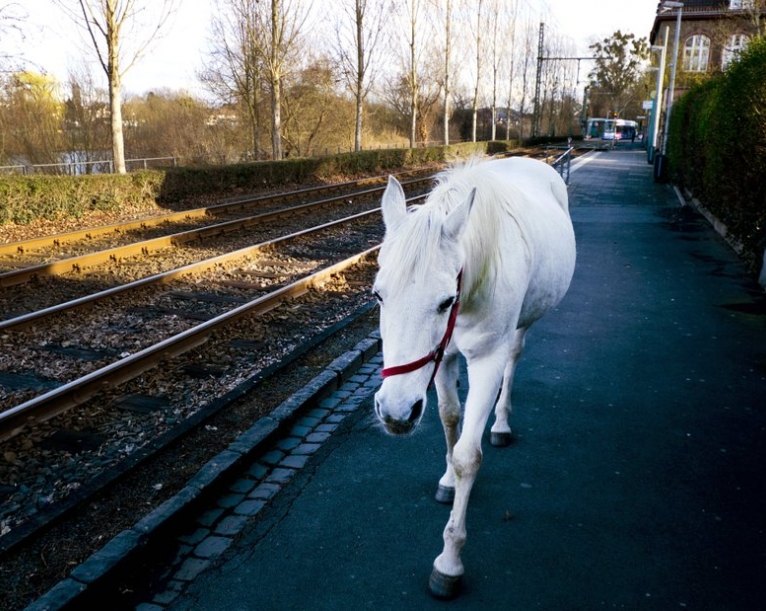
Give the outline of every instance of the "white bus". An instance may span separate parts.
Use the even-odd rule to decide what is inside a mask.
[[[587,120],[585,138],[586,139],[623,140],[627,139],[630,140],[634,139],[637,134],[638,125],[636,121],[620,119],[591,118]]]

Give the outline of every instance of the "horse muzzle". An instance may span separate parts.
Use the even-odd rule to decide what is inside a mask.
[[[402,436],[410,434],[420,421],[424,412],[425,402],[425,398],[418,399],[408,408],[398,409],[395,414],[389,409],[387,409],[387,404],[382,399],[380,392],[375,395],[375,411],[376,415],[385,428],[388,433],[395,436]]]

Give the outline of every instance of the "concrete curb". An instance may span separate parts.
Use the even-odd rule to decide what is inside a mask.
[[[69,576],[27,607],[25,611],[63,611],[82,607],[98,585],[113,577],[156,537],[168,532],[173,524],[198,508],[203,500],[260,456],[259,462],[249,468],[250,474],[257,483],[247,494],[233,494],[219,502],[231,510],[229,516],[216,515],[217,525],[202,536],[188,538],[189,549],[194,552],[176,571],[168,591],[155,597],[155,602],[138,606],[144,611],[160,609],[178,595],[183,585],[209,566],[212,557],[224,552],[247,519],[257,514],[289,480],[294,472],[304,466],[312,454],[348,414],[352,413],[379,386],[380,352],[380,337],[374,334],[331,363],[302,389],[288,398],[267,416],[262,418],[198,471],[182,490],[135,523],[133,527],[119,533],[72,571]],[[285,434],[280,450],[263,453]]]

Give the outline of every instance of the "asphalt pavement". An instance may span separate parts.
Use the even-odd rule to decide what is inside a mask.
[[[597,152],[574,164],[570,180],[570,203],[578,244],[578,263],[570,291],[558,308],[531,329],[516,378],[512,422],[515,440],[509,448],[484,447],[484,462],[469,503],[464,588],[461,597],[448,603],[431,598],[426,585],[450,509],[432,498],[444,465],[444,442],[433,395],[421,426],[410,438],[389,438],[373,420],[371,397],[251,523],[215,566],[203,572],[166,608],[173,611],[512,609],[516,610],[679,609],[721,611],[766,610],[766,306],[761,288],[749,277],[733,252],[702,216],[681,204],[671,186],[655,183],[643,149]]]

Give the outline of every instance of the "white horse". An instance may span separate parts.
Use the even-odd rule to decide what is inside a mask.
[[[386,235],[379,253],[379,269],[373,289],[380,306],[380,329],[383,342],[384,369],[382,386],[375,396],[375,412],[389,433],[400,436],[411,432],[424,414],[427,389],[435,379],[439,412],[447,442],[446,471],[439,481],[437,500],[454,504],[444,532],[444,550],[435,560],[429,583],[432,594],[443,599],[458,595],[464,568],[459,554],[466,540],[465,522],[468,499],[482,459],[481,438],[494,403],[496,418],[489,438],[493,445],[509,445],[512,433],[508,423],[513,375],[530,325],[559,303],[568,289],[575,268],[575,238],[569,214],[567,187],[557,172],[545,163],[521,157],[499,160],[472,161],[442,173],[424,205],[407,210],[404,193],[398,181],[391,176],[381,202]],[[469,388],[462,419],[457,387],[459,351],[467,361]]]

